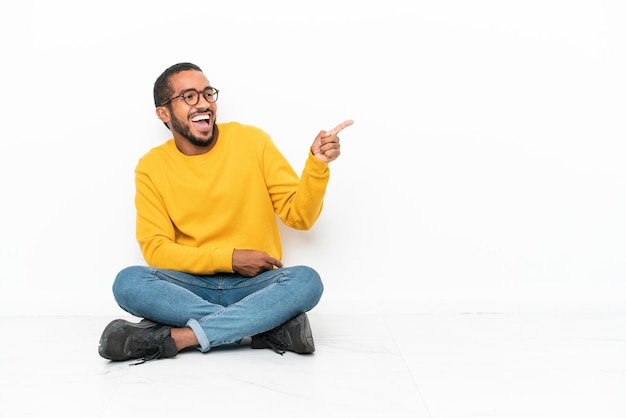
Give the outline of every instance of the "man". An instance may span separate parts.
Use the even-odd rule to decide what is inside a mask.
[[[202,352],[252,336],[251,348],[271,348],[278,352],[313,353],[315,346],[306,312],[319,303],[324,287],[316,271],[306,266],[284,267],[281,261],[282,248],[276,216],[288,227],[304,230],[311,228],[320,215],[329,175],[328,164],[340,156],[339,132],[354,122],[347,120],[329,131],[320,131],[313,142],[301,176],[297,175],[266,133],[255,127],[232,122],[216,123],[218,90],[212,86],[200,68],[192,63],[178,63],[165,70],[154,83],[154,98],[157,116],[172,132],[173,138],[152,149],[139,160],[135,172],[136,237],[148,266],[134,266],[123,269],[117,276],[113,285],[114,296],[120,307],[134,316],[145,318],[138,323],[117,319],[108,324],[100,338],[99,353],[104,358],[116,361],[135,359],[149,360],[172,357],[185,348],[198,347]]]

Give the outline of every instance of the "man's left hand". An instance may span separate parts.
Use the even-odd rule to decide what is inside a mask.
[[[338,135],[339,132],[345,128],[353,124],[353,120],[346,120],[338,125],[334,128],[328,131],[320,131],[311,147],[311,151],[315,157],[320,160],[328,163],[338,158],[340,154],[340,141]]]

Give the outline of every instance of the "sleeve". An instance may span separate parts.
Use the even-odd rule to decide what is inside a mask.
[[[317,220],[322,211],[323,201],[330,176],[329,164],[315,158],[313,154],[309,152],[300,179],[273,143],[269,141],[264,153],[264,167],[269,191],[275,212],[284,224],[294,229],[307,230],[311,228]]]

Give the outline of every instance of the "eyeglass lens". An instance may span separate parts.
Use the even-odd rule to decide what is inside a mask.
[[[185,102],[188,105],[192,106],[196,105],[199,101],[199,92],[195,90],[190,90],[183,93],[182,97]],[[211,103],[215,102],[217,99],[218,91],[212,87],[208,87],[202,91],[203,97],[204,95],[205,100]]]

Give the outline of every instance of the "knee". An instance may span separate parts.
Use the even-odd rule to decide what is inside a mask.
[[[134,266],[125,268],[118,273],[113,283],[112,289],[114,297],[118,302],[125,300],[132,291],[133,289],[137,287],[139,277],[146,274],[146,268],[141,266]]]
[[[298,282],[302,285],[304,293],[308,295],[309,300],[315,304],[320,300],[324,290],[323,283],[320,276],[317,271],[310,267],[306,266],[297,266],[293,267],[294,273],[297,277]]]

